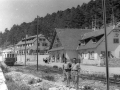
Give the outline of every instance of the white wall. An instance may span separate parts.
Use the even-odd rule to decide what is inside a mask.
[[[82,62],[84,64],[91,64],[98,65],[100,63],[99,60],[99,55],[96,50],[97,49],[86,49],[88,50],[79,51],[79,53],[84,53],[83,57],[84,55]],[[91,52],[94,51],[94,59],[89,59],[89,52]]]
[[[74,58],[78,58],[78,54],[76,50],[67,50],[66,53],[66,58],[69,60]]]
[[[23,62],[24,64],[25,60],[25,55],[17,55],[17,62]],[[31,61],[36,61],[37,59],[37,55],[26,55],[26,59],[29,59]],[[48,55],[38,55],[38,60],[44,60],[42,59],[50,56]]]
[[[114,52],[113,53],[113,54],[116,58],[120,58],[119,55],[120,49],[120,32],[111,32],[108,36],[107,39],[108,47],[108,51]],[[97,47],[97,52],[101,53],[101,51],[105,51],[105,40],[103,40],[101,44]],[[119,37],[119,43],[113,43],[113,38],[117,38],[115,37],[116,33],[118,33],[119,34],[118,39]]]
[[[114,55],[116,58],[120,58],[120,45],[115,49],[114,54]]]
[[[0,55],[0,61],[3,61],[2,55]]]

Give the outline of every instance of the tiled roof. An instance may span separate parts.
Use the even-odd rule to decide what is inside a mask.
[[[56,31],[61,43],[65,50],[76,50],[77,47],[80,39],[81,39],[81,35],[83,35],[83,34],[91,31],[91,29],[56,29]]]
[[[30,36],[25,39],[31,39],[33,40],[26,41],[27,44],[30,43],[32,43],[36,41],[38,39],[36,37],[38,36],[36,35],[32,36]],[[25,44],[25,42],[25,41],[22,41],[22,40],[15,45],[18,45]],[[45,35],[39,34],[38,37],[43,37]],[[23,40],[25,40],[24,38]],[[32,38],[33,38],[34,39],[32,39]]]
[[[13,52],[13,50],[9,48],[5,49],[2,51],[4,53]]]
[[[78,50],[88,49],[95,48],[101,43],[104,38],[104,35],[97,43],[93,43],[93,41],[91,40],[85,45],[78,46],[77,49]]]
[[[25,39],[35,38],[38,36],[36,35],[32,36],[30,36]],[[44,38],[44,35],[40,34],[39,33],[38,37],[42,37],[43,36]],[[24,39],[23,38],[23,40],[24,40]]]
[[[91,32],[85,33],[82,39],[86,39],[92,37],[94,37],[104,34],[104,29],[98,29],[100,30],[96,30]],[[106,32],[107,30],[107,35],[113,28],[113,26],[110,26],[105,29],[107,29]]]
[[[59,48],[54,48],[49,50],[49,51],[53,51],[60,50],[64,49],[64,47],[57,47]]]
[[[98,42],[94,43],[93,42],[91,39],[87,44],[83,45],[77,47],[77,50],[81,50],[85,49],[96,48],[105,38],[105,36],[103,36]],[[85,35],[82,40],[85,39],[92,37],[94,37],[104,34],[104,29],[102,29],[98,31],[93,31],[86,34]],[[107,34],[108,36],[113,29],[113,26],[110,26],[106,28]]]
[[[17,48],[14,50],[25,50],[25,47],[19,47],[21,48]],[[31,49],[31,47],[26,47],[26,49]]]

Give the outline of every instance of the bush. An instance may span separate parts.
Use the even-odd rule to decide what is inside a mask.
[[[51,81],[55,81],[55,80],[54,76],[46,75],[48,76],[43,76],[44,79]]]
[[[58,69],[58,66],[54,65],[56,66],[53,66],[53,68]]]
[[[35,79],[33,77],[29,82],[28,80],[28,84],[30,84],[30,85],[35,83]]]
[[[113,78],[116,80],[120,79],[120,75],[113,75]]]
[[[27,86],[23,84],[22,85],[18,85],[18,84],[14,82],[11,76],[5,75],[7,87],[8,87],[8,90],[29,90],[31,89]]]
[[[5,75],[6,82],[7,81],[8,81],[12,82],[13,80],[11,76]]]
[[[11,72],[10,71],[10,70],[4,62],[1,62],[0,65],[1,69],[2,67],[3,73]]]
[[[19,90],[30,90],[30,87],[24,84],[20,86],[21,89]]]
[[[63,70],[60,66],[59,71],[61,71],[62,73]]]

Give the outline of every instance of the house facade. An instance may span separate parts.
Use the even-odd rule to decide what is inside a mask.
[[[82,57],[83,58],[82,63],[85,64],[100,65],[104,65],[105,63],[105,38],[104,29],[100,29],[100,30],[93,31],[85,34],[83,36],[79,43],[79,47],[78,45],[77,50],[79,54],[78,56]],[[113,28],[113,26],[108,26],[106,32],[107,30],[107,36],[108,52],[108,56],[109,60],[111,58],[120,58],[120,28],[118,27]]]
[[[16,43],[16,48],[18,56],[19,55],[24,55],[25,53],[25,48],[26,50],[26,54],[30,55],[38,53],[37,52],[37,35],[33,36],[30,36],[23,39],[19,42],[18,43],[17,45]],[[44,35],[40,34],[38,36],[38,52],[39,54],[43,54],[47,53],[48,49],[49,49],[50,43],[45,37]]]
[[[63,63],[65,60],[66,58],[68,61],[74,58],[78,58],[78,52],[76,50],[77,46],[79,42],[78,41],[81,36],[81,34],[83,34],[90,31],[90,30],[73,29],[56,29],[56,33],[55,38],[54,38],[52,47],[49,51],[50,57],[50,61],[52,62],[59,63]]]

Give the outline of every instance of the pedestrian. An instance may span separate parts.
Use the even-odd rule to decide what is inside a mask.
[[[67,58],[64,62],[63,69],[64,80],[62,81],[67,81],[67,86],[70,86],[71,73],[71,69],[72,65],[71,62],[67,62]]]
[[[80,68],[80,63],[76,60],[78,59],[74,58],[73,61],[71,73],[72,77],[73,86],[76,87],[77,87],[77,85],[79,78],[78,80],[79,76]]]

